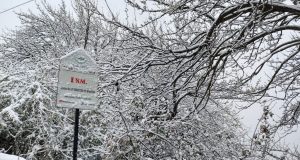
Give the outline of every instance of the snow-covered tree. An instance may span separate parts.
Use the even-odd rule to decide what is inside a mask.
[[[140,16],[148,16],[147,20],[130,25],[123,21],[116,19],[114,13],[108,16],[101,13],[97,13],[106,21],[117,26],[129,35],[123,39],[119,39],[124,43],[119,48],[131,55],[139,52],[140,59],[134,67],[127,70],[128,74],[120,78],[119,82],[142,77],[147,81],[144,85],[145,99],[163,100],[166,104],[164,112],[154,115],[160,117],[162,113],[168,119],[173,120],[177,118],[193,118],[206,109],[216,106],[223,106],[227,104],[234,106],[239,106],[238,109],[246,109],[254,105],[262,106],[263,114],[256,133],[250,146],[251,154],[257,153],[259,159],[274,158],[279,157],[277,134],[281,137],[289,133],[293,127],[299,125],[299,102],[298,98],[299,78],[298,74],[299,58],[299,22],[300,9],[297,3],[292,4],[288,1],[265,0],[257,1],[225,1],[221,0],[211,1],[177,0],[142,0],[138,1],[126,0],[127,4]],[[290,153],[286,150],[283,157],[287,157]],[[282,129],[288,132],[282,133]],[[299,154],[294,156],[299,158]]]
[[[1,122],[0,129],[1,139],[0,148],[4,148],[5,152],[22,155],[28,159],[67,159],[71,157],[73,136],[73,111],[56,107],[56,90],[59,60],[60,57],[77,47],[83,47],[86,33],[82,31],[84,24],[67,12],[66,6],[63,2],[57,10],[46,4],[38,5],[39,12],[37,14],[31,13],[20,13],[19,16],[22,23],[21,28],[4,35],[2,38],[4,42],[1,46],[1,69],[0,84],[1,88],[0,111],[0,116]],[[81,117],[83,125],[80,133],[86,136],[80,137],[81,145],[86,149],[80,152],[81,155],[99,154],[99,149],[92,147],[101,145],[101,123],[98,118],[94,119],[89,117],[89,113],[83,113]],[[84,8],[78,1],[76,8]],[[96,123],[98,127],[91,127]],[[84,21],[81,17],[80,21]],[[93,119],[93,123],[89,122]]]
[[[156,0],[126,1],[138,14],[147,15],[148,19],[142,22],[126,22],[114,13],[103,13],[97,6],[96,1],[82,0],[73,0],[74,4],[72,14],[68,12],[63,2],[57,10],[46,4],[38,5],[39,13],[19,13],[23,27],[2,36],[4,41],[0,47],[1,65],[0,72],[0,124],[1,148],[8,152],[31,159],[67,159],[71,157],[73,134],[73,110],[55,107],[57,75],[60,57],[79,47],[85,48],[97,62],[99,77],[99,104],[96,110],[82,112],[80,117],[79,138],[79,157],[89,159],[98,155],[105,159],[260,159],[277,157],[300,156],[276,144],[274,135],[281,127],[298,125],[299,121],[299,108],[297,104],[297,57],[299,45],[297,41],[299,27],[296,23],[299,17],[299,6],[285,4],[278,1],[230,1]],[[255,104],[261,104],[264,110],[259,128],[251,142],[246,139],[233,105],[239,104],[243,109]],[[283,104],[284,110],[278,121],[272,121],[273,114],[270,106],[279,101]],[[287,34],[293,34],[292,40],[287,38]],[[270,77],[265,78],[265,70]],[[284,93],[285,98],[280,97]]]

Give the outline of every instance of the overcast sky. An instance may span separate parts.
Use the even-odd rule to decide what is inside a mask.
[[[20,22],[15,12],[26,12],[29,10],[35,12],[37,11],[36,7],[36,3],[40,3],[41,0],[35,0],[16,8],[3,13],[1,13],[2,12],[6,10],[21,4],[30,1],[28,0],[1,0],[0,11],[0,30],[0,34],[2,34],[7,30],[16,29],[16,26],[20,26]],[[245,123],[246,127],[252,131],[255,126],[255,125],[261,114],[260,114],[262,109],[257,107],[253,107],[246,111],[242,112],[243,117],[244,116],[242,121]],[[109,5],[114,12],[121,12],[125,10],[125,5],[123,1],[124,0],[108,0]],[[286,138],[286,141],[291,144],[300,144],[300,130],[296,133],[292,134]],[[48,3],[54,6],[56,6],[62,1],[60,0],[47,0]],[[64,1],[69,7],[71,4],[70,0],[64,0]],[[100,6],[105,4],[103,3],[99,5],[100,9],[106,8],[104,6]]]
[[[36,11],[35,2],[36,1],[32,1],[16,8],[8,11],[5,10],[7,10],[11,8],[21,4],[30,1],[28,0],[1,0],[0,11],[0,26],[1,32],[2,32],[8,29],[13,29],[16,27],[14,26],[20,25],[20,20],[19,22],[17,15],[16,16],[15,12],[20,12],[22,11],[25,12],[29,10]],[[49,0],[50,4],[54,5],[59,3],[61,1],[59,0]],[[38,3],[39,1],[37,0],[36,2]],[[4,11],[7,11],[3,13],[2,12]]]
[[[1,1],[0,10],[0,32],[2,33],[8,29],[8,30],[13,29],[17,26],[20,26],[20,20],[19,22],[17,15],[14,13],[21,12],[26,12],[30,10],[34,12],[37,12],[36,5],[36,3],[40,4],[42,0],[32,0],[34,1],[26,0],[0,0]],[[119,12],[119,13],[125,10],[125,4],[123,0],[107,0],[108,4],[113,11],[115,12]],[[58,6],[62,0],[46,0],[47,2],[53,6]],[[102,1],[101,2],[100,0],[98,5],[100,9],[106,8],[104,5],[106,4]],[[71,5],[71,1],[69,0],[63,0],[67,5],[69,8]],[[7,11],[6,10],[13,8],[13,6],[17,8]],[[19,4],[24,4],[18,7],[15,6],[21,5]],[[7,12],[2,13],[3,11]],[[27,3],[25,4],[22,3]]]

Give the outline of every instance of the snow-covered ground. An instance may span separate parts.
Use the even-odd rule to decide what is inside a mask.
[[[6,154],[2,153],[0,153],[0,160],[26,160],[24,158],[13,155]]]

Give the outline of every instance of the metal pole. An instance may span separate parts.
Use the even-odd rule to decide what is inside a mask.
[[[77,156],[78,142],[78,135],[79,119],[80,111],[81,110],[77,109],[75,111],[75,119],[74,130],[74,134],[73,149],[73,160],[77,160]]]

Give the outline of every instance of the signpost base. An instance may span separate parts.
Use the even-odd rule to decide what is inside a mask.
[[[74,130],[74,134],[73,149],[73,160],[77,160],[77,156],[78,142],[78,135],[79,119],[80,111],[81,110],[77,109],[75,111],[75,119]]]

